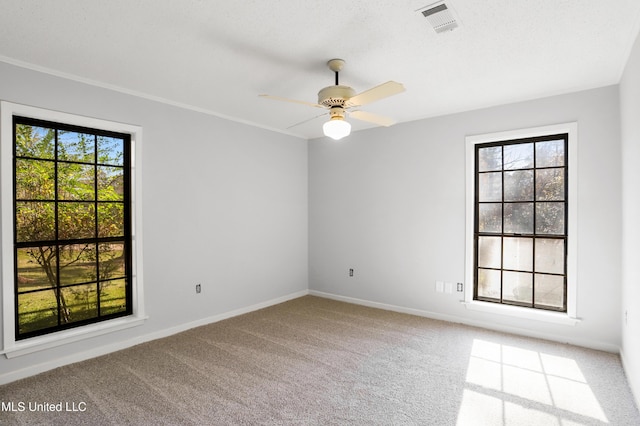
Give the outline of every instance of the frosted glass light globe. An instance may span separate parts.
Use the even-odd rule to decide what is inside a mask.
[[[331,138],[335,140],[339,140],[349,135],[351,131],[351,127],[350,123],[346,122],[342,117],[335,117],[323,124],[323,129],[324,135]]]

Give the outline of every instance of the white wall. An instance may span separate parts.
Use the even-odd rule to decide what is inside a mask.
[[[640,157],[640,36],[635,43],[620,84],[622,159],[622,222],[623,226],[622,249],[622,356],[628,379],[640,407],[640,271],[638,264],[640,257],[640,182],[640,168],[638,164]],[[625,311],[628,317],[625,322]]]
[[[143,186],[144,284],[148,320],[143,326],[102,336],[94,339],[12,359],[0,358],[0,382],[83,357],[84,352],[99,353],[102,348],[116,348],[214,317],[306,291],[308,287],[307,160],[307,141],[207,115],[5,64],[0,62],[0,100],[143,126]],[[195,283],[202,283],[202,294],[195,294]]]
[[[631,383],[638,389],[639,351],[638,270],[632,270],[638,250],[625,244],[626,267],[621,275],[621,157],[625,157],[625,235],[640,236],[640,227],[633,225],[640,209],[639,173],[634,171],[640,128],[629,116],[638,116],[639,56],[637,43],[619,94],[617,86],[435,118],[356,133],[341,142],[320,139],[307,141],[163,104],[0,63],[0,99],[142,126],[144,130],[143,191],[144,260],[146,307],[150,318],[144,326],[9,360],[0,356],[0,380],[23,375],[105,348],[112,349],[232,311],[311,290],[414,309],[452,320],[511,330],[610,350],[623,344]],[[459,302],[461,293],[450,295],[435,292],[435,280],[464,282],[465,136],[566,122],[579,122],[579,256],[578,325],[570,327],[510,318],[466,310]],[[629,311],[629,324],[621,337],[621,309]],[[622,104],[623,152],[620,146],[620,100]],[[624,276],[625,303],[621,308],[621,280]],[[203,284],[203,294],[195,295],[194,284]],[[355,277],[348,277],[348,268],[355,268]]]
[[[339,142],[319,138],[309,142],[309,284],[312,291],[421,311],[430,316],[485,326],[615,351],[621,344],[620,319],[621,189],[618,87],[612,86],[583,92],[406,123],[387,128],[358,132]],[[578,121],[578,277],[577,314],[582,321],[574,326],[552,324],[467,310],[460,302],[463,293],[435,293],[435,281],[465,282],[465,136]],[[347,275],[349,267],[355,270],[354,278]]]

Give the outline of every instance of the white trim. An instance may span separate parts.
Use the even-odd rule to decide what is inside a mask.
[[[214,323],[288,301],[294,299],[305,296],[309,294],[308,290],[303,290],[246,307],[237,309],[199,320],[151,333],[126,340],[103,346],[99,346],[83,352],[75,353],[65,357],[53,359],[40,364],[30,366],[23,369],[13,371],[0,375],[0,385],[5,384],[28,377],[63,366],[93,358],[128,348],[133,346],[173,335],[197,327]]]
[[[524,328],[505,325],[489,321],[484,321],[451,315],[436,313],[424,310],[359,299],[320,291],[310,290],[310,295],[354,304],[364,306],[396,312],[438,320],[478,327],[485,329],[515,334],[534,338],[538,338],[561,343],[567,343],[583,347],[614,353],[619,353],[620,349],[618,346],[603,342],[577,338],[553,335],[553,334],[539,332],[532,328]]]
[[[149,334],[143,338],[146,341],[155,340],[182,332],[194,328],[214,323],[249,313],[272,306],[279,304],[308,295],[309,291],[305,289],[279,297],[262,302],[257,303],[249,306],[236,309],[219,314],[166,329],[161,330],[154,333]]]
[[[582,320],[571,317],[564,313],[555,312],[543,310],[538,310],[524,307],[514,306],[478,301],[466,302],[462,302],[466,309],[475,311],[491,313],[526,319],[563,325],[574,326]]]
[[[514,312],[497,304],[481,304],[473,300],[473,248],[475,173],[474,149],[476,144],[564,133],[568,133],[568,214],[567,233],[568,237],[567,258],[567,313],[563,314],[567,323],[578,320],[577,313],[577,302],[578,280],[577,255],[578,245],[577,240],[578,218],[577,175],[577,159],[578,127],[577,122],[572,122],[540,127],[469,136],[465,137],[466,149],[466,177],[465,272],[466,282],[470,284],[465,286],[464,301],[468,309],[479,310],[501,314],[523,317],[518,309]],[[537,316],[543,321],[548,320],[548,313],[544,311],[526,308],[533,316]]]
[[[146,318],[144,304],[142,256],[142,204],[141,200],[142,178],[142,127],[44,109],[4,101],[0,101],[0,199],[2,203],[0,214],[2,242],[0,248],[0,262],[2,285],[3,329],[3,346],[2,353],[9,358],[53,347],[142,324]],[[15,341],[15,315],[13,287],[13,224],[14,220],[13,203],[13,168],[12,163],[13,119],[14,115],[112,131],[131,135],[132,151],[132,191],[131,199],[133,215],[132,233],[133,245],[132,298],[133,314],[125,318],[94,324],[19,341]]]
[[[102,322],[83,327],[79,327],[68,330],[52,333],[32,339],[25,340],[24,343],[18,342],[15,346],[1,352],[9,359],[36,352],[79,341],[117,331],[123,330],[137,326],[142,325],[148,317],[134,317],[131,316]]]
[[[634,386],[635,384],[633,380],[630,380],[629,373],[630,373],[630,369],[624,350],[621,348],[619,352],[624,373],[627,379],[627,382],[631,390],[632,395],[635,401],[637,406],[640,407],[640,389],[635,389]]]
[[[175,107],[204,114],[247,125],[307,140],[309,139],[293,132],[268,126],[248,120],[224,114],[205,108],[200,107],[185,103],[179,102],[162,97],[131,89],[90,79],[73,74],[64,72],[22,61],[2,55],[0,55],[0,62],[58,77],[88,85],[109,90]]]
[[[443,314],[435,312],[389,304],[385,303],[377,302],[330,293],[313,290],[309,290],[310,295],[328,299],[335,300],[378,309],[396,312],[423,317],[456,323],[460,323],[463,321],[458,317],[453,315]]]

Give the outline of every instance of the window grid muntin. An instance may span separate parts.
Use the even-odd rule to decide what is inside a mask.
[[[18,226],[17,215],[13,222],[14,248],[14,293],[15,341],[132,314],[132,252],[131,193],[131,136],[127,134],[24,117],[13,116],[13,189],[14,215],[17,211],[18,202],[54,203],[54,229],[55,235],[53,240],[18,241]],[[57,326],[20,333],[19,295],[49,292],[53,288],[19,291],[18,271],[19,267],[18,248],[55,247],[56,286],[59,290],[56,295],[57,311]],[[54,163],[54,199],[17,199],[17,172],[16,165],[18,159],[30,161],[46,161]],[[96,272],[95,281],[60,285],[60,250],[63,246],[87,243],[95,244],[96,252],[95,266]],[[66,164],[89,165],[93,167],[93,184],[94,200],[59,200],[59,179],[58,168],[61,163]],[[94,208],[94,236],[90,238],[73,238],[61,239],[59,233],[59,205],[66,203],[91,203]],[[84,286],[95,283],[97,316],[79,321],[71,321],[65,324],[61,323],[60,289]],[[54,130],[54,158],[17,155],[17,125],[29,125]],[[81,134],[90,134],[93,138],[93,161],[60,160],[58,146],[60,131],[75,132]],[[122,169],[122,180],[123,192],[121,200],[98,200],[99,186],[97,176],[99,167],[113,167]],[[115,237],[99,237],[99,204],[121,204],[123,209],[123,235]],[[118,243],[123,245],[123,274],[112,278],[100,278],[100,244]],[[125,287],[125,309],[120,312],[102,315],[100,290],[103,283],[113,282],[124,279]],[[99,162],[99,146],[98,141],[100,136],[123,140],[122,155],[122,164],[103,163]]]
[[[543,136],[485,143],[475,145],[474,162],[475,166],[474,191],[474,273],[473,299],[483,301],[501,304],[521,306],[538,309],[567,312],[567,263],[568,197],[569,180],[568,165],[568,134],[555,134]],[[559,239],[564,241],[563,266],[564,273],[541,273],[536,271],[536,239]],[[532,242],[532,257],[533,266],[531,272],[504,268],[504,243],[505,237],[515,237],[530,238]],[[505,201],[504,197],[505,191],[504,180],[505,172],[515,170],[533,170],[533,199],[529,201]],[[550,202],[564,204],[564,234],[538,234],[537,229],[537,204]],[[536,170],[564,169],[564,189],[563,200],[545,200],[539,201],[537,193]],[[531,233],[505,233],[505,204],[515,204],[518,203],[533,203],[533,227]],[[504,272],[526,272],[532,275],[531,303],[520,302],[511,300],[504,300]],[[562,308],[548,305],[536,304],[536,275],[551,276],[559,276],[563,278],[563,285]],[[504,147],[508,145],[533,143],[533,167],[518,169],[505,169]],[[563,140],[563,166],[551,166],[537,167],[537,154],[536,143]],[[500,268],[482,267],[478,266],[479,254],[479,239],[483,236],[500,237]],[[479,232],[480,219],[479,214],[480,204],[501,203],[501,232]],[[479,178],[481,174],[501,172],[501,201],[480,201]],[[491,271],[498,271],[500,275],[500,292],[499,299],[479,296],[479,269]],[[501,165],[499,169],[480,170],[480,149],[493,147],[501,147]]]

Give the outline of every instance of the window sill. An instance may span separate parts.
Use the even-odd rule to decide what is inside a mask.
[[[6,348],[0,354],[4,354],[9,359],[48,349],[102,335],[142,325],[146,321],[147,317],[140,317],[130,316],[128,317],[115,319],[73,329],[67,330],[16,342],[10,347]]]
[[[466,309],[470,310],[490,313],[544,322],[570,326],[574,326],[581,321],[579,318],[570,317],[567,313],[553,312],[515,306],[501,305],[487,302],[474,301],[470,302],[462,302]]]

